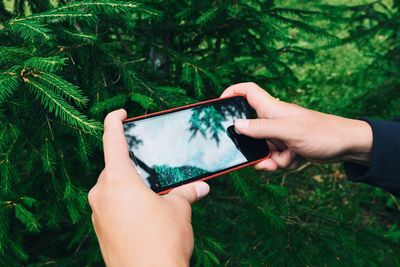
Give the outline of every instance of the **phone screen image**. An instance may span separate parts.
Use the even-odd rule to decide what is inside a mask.
[[[150,114],[144,118],[132,119],[124,124],[124,129],[130,152],[130,156],[140,174],[148,186],[155,192],[165,191],[178,185],[201,179],[232,168],[267,157],[269,153],[267,145],[265,140],[255,139],[236,133],[233,126],[236,119],[245,118],[255,118],[255,114],[243,96],[237,96],[177,110],[163,112],[162,114]]]

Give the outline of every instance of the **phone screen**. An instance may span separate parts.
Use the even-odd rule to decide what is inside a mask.
[[[151,114],[144,118],[132,119],[124,124],[125,135],[128,142],[131,158],[140,174],[148,186],[155,192],[160,192],[177,186],[186,183],[203,178],[267,157],[269,153],[266,140],[255,139],[236,133],[233,126],[236,119],[243,118],[255,118],[255,114],[243,96],[236,96],[190,107],[159,114]]]

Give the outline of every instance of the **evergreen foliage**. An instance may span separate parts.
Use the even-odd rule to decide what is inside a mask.
[[[245,81],[256,82],[280,98],[325,111],[354,116],[370,115],[393,116],[399,109],[399,38],[397,26],[400,22],[398,1],[388,4],[382,1],[352,6],[311,6],[299,1],[286,2],[265,0],[221,1],[145,1],[91,0],[85,1],[13,0],[0,3],[0,266],[97,266],[102,260],[90,219],[91,213],[87,203],[87,192],[94,184],[103,166],[101,147],[101,123],[107,112],[123,106],[132,116],[216,97],[230,84]],[[212,181],[212,195],[194,206],[193,222],[196,238],[192,266],[397,266],[400,260],[398,255],[400,231],[397,222],[400,207],[396,199],[379,190],[348,184],[339,166],[307,164],[297,171],[268,174],[246,169]],[[348,51],[355,51],[366,58],[351,76],[346,72],[334,77],[327,75],[340,62],[353,57]],[[340,51],[345,55],[335,60],[331,51]],[[327,70],[320,66],[327,62],[334,66]],[[351,50],[344,50],[340,47],[351,45]],[[173,174],[178,170],[163,170]],[[341,101],[332,101],[339,96]]]

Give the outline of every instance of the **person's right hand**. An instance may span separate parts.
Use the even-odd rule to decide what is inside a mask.
[[[257,112],[258,119],[244,120],[237,120],[234,125],[237,132],[256,138],[267,138],[272,157],[257,164],[255,168],[272,171],[281,168],[295,168],[298,163],[298,155],[309,160],[318,162],[327,161],[337,161],[341,160],[358,162],[368,164],[370,157],[373,136],[371,127],[368,123],[360,120],[349,119],[306,109],[297,105],[284,102],[273,97],[257,85],[253,83],[240,83],[227,88],[220,97],[227,97],[239,94],[244,95],[250,104]]]
[[[108,114],[105,120],[103,140],[104,148],[105,168],[101,173],[96,184],[90,191],[88,197],[93,212],[92,217],[93,224],[104,260],[107,266],[138,266],[142,267],[157,266],[188,266],[194,245],[194,239],[191,221],[191,204],[209,193],[209,186],[204,182],[199,181],[177,187],[172,190],[167,194],[162,196],[156,194],[146,185],[134,167],[129,156],[129,151],[123,128],[123,123],[127,115],[125,110],[118,110]]]

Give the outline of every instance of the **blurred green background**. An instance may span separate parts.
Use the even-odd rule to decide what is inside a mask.
[[[352,1],[334,0],[302,1],[224,0],[204,1],[80,1],[4,0],[0,7],[0,248],[0,266],[99,266],[103,264],[91,224],[86,195],[103,167],[101,144],[101,123],[108,111],[123,107],[133,116],[217,97],[228,86],[236,82],[253,81],[279,99],[324,112],[355,118],[364,116],[389,119],[399,115],[400,99],[400,84],[399,1]],[[332,164],[305,163],[297,171],[257,172],[249,168],[210,181],[212,193],[194,207],[193,222],[196,240],[192,266],[400,266],[399,199],[379,189],[347,181],[340,163]]]

